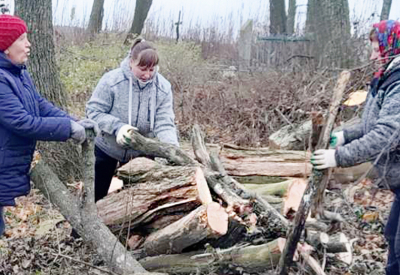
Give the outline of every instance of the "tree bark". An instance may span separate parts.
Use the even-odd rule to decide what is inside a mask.
[[[127,36],[124,43],[126,45],[128,45],[133,38],[141,34],[144,24],[145,21],[152,4],[152,0],[136,0],[136,3],[134,17],[131,27]]]
[[[123,175],[119,172],[128,188],[118,193],[113,193],[98,201],[97,204],[100,216],[104,223],[108,225],[114,225],[112,230],[117,230],[128,227],[133,228],[143,223],[150,223],[155,216],[159,216],[165,212],[177,212],[178,209],[185,212],[190,212],[202,203],[206,204],[212,201],[210,193],[202,171],[199,167],[183,167],[155,166],[155,168],[142,174],[133,172],[128,175]],[[129,164],[131,167],[140,166],[136,163],[143,162],[142,159],[135,159]],[[129,170],[129,167],[123,171]]]
[[[309,0],[307,13],[306,28],[307,33],[312,36],[314,41],[313,46],[313,53],[315,56],[317,61],[316,65],[320,67],[323,66],[350,67],[353,62],[349,57],[350,55],[350,49],[349,40],[351,36],[350,27],[349,9],[348,0]]]
[[[289,5],[287,21],[287,28],[286,26],[287,34],[289,35],[293,35],[294,33],[295,27],[296,9],[296,0],[289,0]]]
[[[53,39],[52,2],[51,0],[38,0],[34,1],[24,0],[15,1],[16,7],[15,11],[17,16],[21,17],[28,24],[28,30],[30,31],[29,38],[33,46],[31,50],[30,58],[28,63],[28,67],[38,91],[47,99],[62,109],[67,109],[68,97],[59,76],[59,70],[56,61],[54,40]]]
[[[99,33],[102,28],[103,19],[104,11],[104,0],[94,0],[90,17],[87,31],[92,35]]]
[[[274,268],[278,262],[282,250],[284,239],[278,239],[262,245],[253,245],[242,247],[233,247],[227,249],[198,254],[192,253],[186,253],[174,255],[163,255],[152,257],[147,257],[139,261],[146,269],[151,271],[166,272],[172,274],[192,274],[197,271],[201,273],[209,271],[221,266],[225,266],[232,265],[245,267],[247,272],[249,270],[254,272],[263,271]]]
[[[318,144],[318,148],[325,149],[328,147],[330,139],[330,135],[333,128],[343,95],[346,87],[350,79],[350,72],[344,70],[340,75],[338,79],[337,83],[334,89],[333,96],[329,109],[329,115],[326,124],[325,128],[323,131],[323,135],[320,136],[320,140]],[[312,216],[321,215],[323,212],[323,202],[325,190],[327,188],[328,180],[328,175],[330,175],[333,169],[327,169],[325,174],[324,179],[317,187],[314,199],[312,212]]]
[[[270,33],[273,34],[285,34],[286,32],[287,17],[286,16],[285,1],[279,0],[270,0]]]
[[[228,215],[222,207],[217,202],[212,202],[210,203],[199,207],[181,219],[160,230],[155,232],[147,237],[144,246],[145,253],[150,256],[162,254],[179,253],[183,251],[183,249],[197,243],[205,238],[218,237],[226,234],[228,227]]]
[[[389,18],[391,8],[392,0],[383,0],[383,3],[381,13],[380,20],[388,20]]]
[[[191,159],[195,158],[214,171],[219,171],[219,168],[213,166],[217,165],[222,166],[224,171],[231,176],[239,179],[243,179],[245,183],[248,180],[256,180],[263,183],[268,182],[273,182],[282,181],[277,177],[306,177],[310,175],[312,167],[309,161],[310,156],[307,152],[296,150],[280,150],[268,148],[245,148],[224,144],[221,146],[213,144],[208,144],[202,148],[187,144],[181,144],[181,148]],[[202,150],[208,155],[207,150],[210,152],[210,155],[216,155],[220,160],[219,164],[213,162],[209,156],[205,157],[199,155]]]

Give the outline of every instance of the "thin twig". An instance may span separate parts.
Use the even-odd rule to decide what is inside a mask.
[[[294,128],[294,126],[283,114],[278,108],[275,108],[275,109],[282,117],[285,121],[287,123],[293,128]]]
[[[89,267],[94,268],[103,272],[114,275],[118,275],[118,274],[108,270],[98,267],[95,266],[91,264],[84,262],[80,260],[75,259],[69,256],[61,254],[52,253],[53,255],[57,257],[61,257],[77,262],[85,265]]]

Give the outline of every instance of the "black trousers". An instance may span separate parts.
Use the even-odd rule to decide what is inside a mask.
[[[385,236],[388,242],[389,246],[388,261],[387,260],[386,275],[400,275],[400,190],[394,190],[395,196],[388,219],[385,229]]]
[[[114,175],[119,161],[111,157],[105,153],[99,148],[95,145],[95,200],[96,202],[101,199],[105,197],[108,193],[109,188],[111,183],[111,181]],[[121,163],[122,165],[126,163]]]

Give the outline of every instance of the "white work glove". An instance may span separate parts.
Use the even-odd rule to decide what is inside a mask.
[[[70,138],[72,138],[74,142],[78,144],[82,144],[85,141],[86,137],[85,129],[83,126],[76,122],[72,120],[70,120],[71,125],[71,129]]]
[[[139,130],[135,127],[125,124],[119,130],[117,134],[116,141],[118,145],[122,146],[126,146],[130,144],[131,142],[131,136],[130,132],[133,131],[137,131]]]
[[[100,132],[100,130],[98,126],[97,122],[94,121],[90,119],[84,119],[77,122],[77,123],[81,125],[86,129],[93,129],[95,136],[97,136]]]
[[[326,149],[328,150],[321,149],[314,152],[312,157],[311,159],[311,163],[315,169],[320,170],[329,168],[334,167],[338,166],[337,165],[335,157],[335,151],[337,150],[331,149]]]
[[[336,149],[338,147],[344,145],[345,141],[344,137],[344,133],[343,131],[339,131],[340,132],[331,133],[330,140],[330,142],[329,147],[332,148]]]

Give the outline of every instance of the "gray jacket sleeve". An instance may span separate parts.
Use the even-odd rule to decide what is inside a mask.
[[[86,114],[88,118],[93,120],[97,122],[101,131],[105,132],[111,135],[116,135],[120,127],[124,125],[119,118],[109,114],[113,105],[114,97],[113,93],[107,81],[106,74],[100,80],[93,93],[90,99],[86,105]]]
[[[173,109],[173,97],[171,89],[169,87],[169,91],[156,110],[155,114],[154,131],[155,136],[162,142],[173,144],[179,147],[177,136],[176,127],[174,121],[175,117]]]
[[[351,142],[356,139],[358,139],[364,135],[363,128],[363,124],[361,123],[357,123],[359,124],[352,125],[343,129],[345,144],[347,144]]]
[[[394,85],[394,87],[389,88],[386,92],[385,98],[383,99],[376,123],[373,129],[361,137],[354,140],[350,143],[338,148],[335,155],[338,166],[346,167],[372,160],[376,158],[380,154],[382,150],[387,148],[395,136],[399,137],[400,121],[400,85]]]

